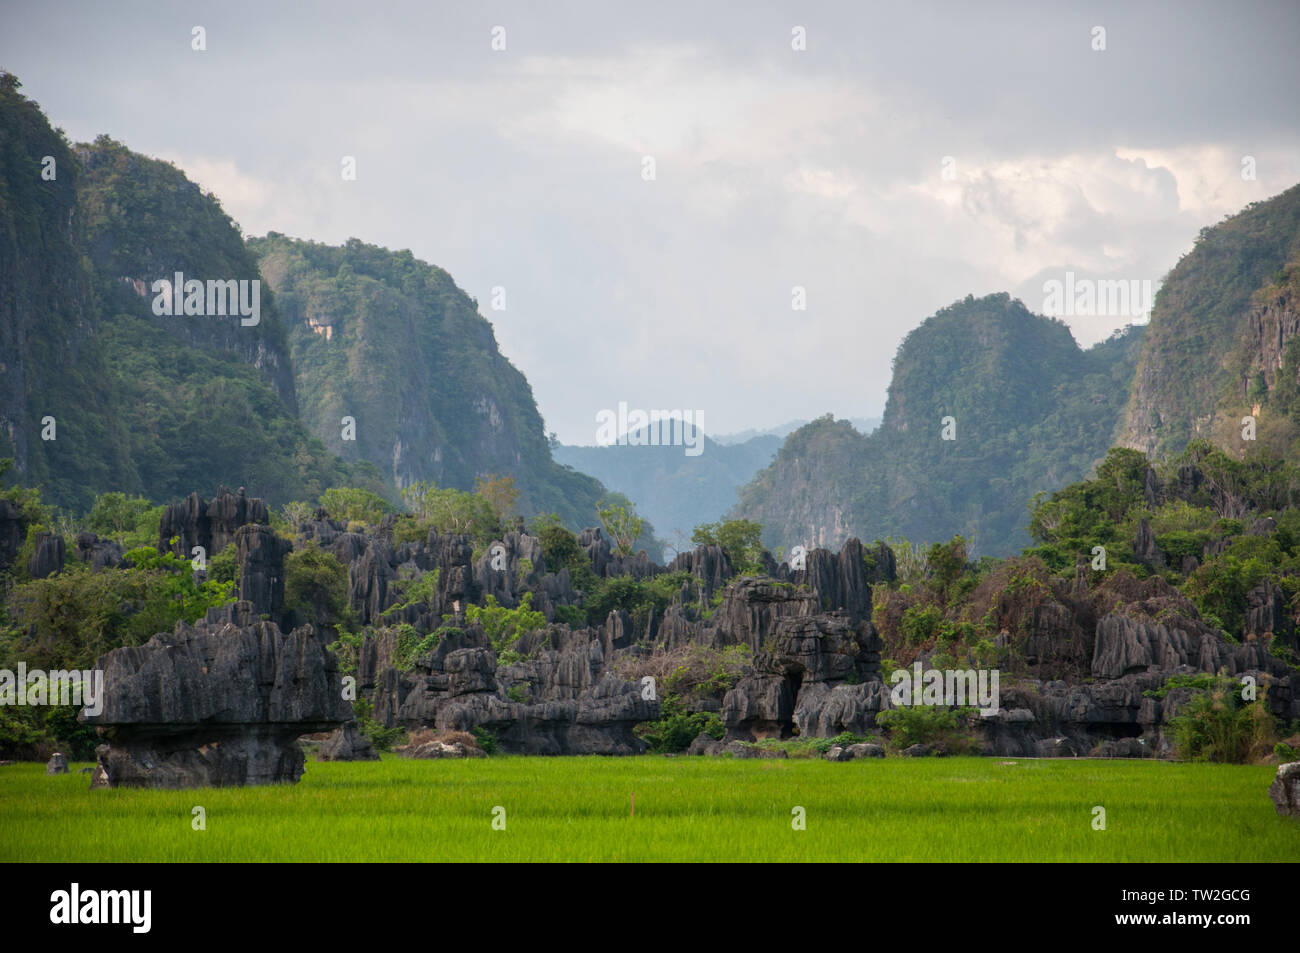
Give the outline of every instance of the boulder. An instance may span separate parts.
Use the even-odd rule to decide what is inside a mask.
[[[846,750],[853,759],[868,758],[883,758],[886,756],[884,747],[874,743],[857,743],[849,746]]]
[[[715,755],[720,754],[724,747],[724,743],[720,740],[715,739],[706,732],[701,732],[692,742],[687,751],[687,755]]]
[[[906,757],[925,757],[930,756],[936,752],[930,745],[918,743],[910,746],[902,750],[900,754]]]
[[[1106,758],[1138,758],[1149,757],[1151,753],[1149,748],[1141,738],[1121,738],[1102,741],[1093,751],[1093,757]]]
[[[723,753],[742,759],[788,759],[788,753],[783,749],[764,748],[734,740],[725,746]]]
[[[46,775],[67,774],[69,770],[68,762],[65,755],[59,752],[54,752],[50,758],[46,767]]]
[[[370,740],[360,733],[356,720],[347,722],[333,732],[321,744],[316,757],[321,761],[373,761],[380,760],[380,756],[374,749]]]
[[[1281,816],[1300,818],[1300,761],[1279,764],[1275,778],[1268,789],[1268,793],[1275,806],[1277,813]]]
[[[460,741],[448,742],[433,740],[416,745],[410,745],[398,747],[393,751],[403,757],[417,759],[432,759],[478,757],[485,757],[484,751],[476,747],[466,745]]]

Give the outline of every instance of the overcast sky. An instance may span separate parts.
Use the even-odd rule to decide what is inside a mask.
[[[882,412],[892,357],[903,336],[936,310],[966,295],[1008,291],[1042,312],[1045,280],[1075,275],[1159,282],[1206,224],[1300,182],[1300,2],[1019,4],[935,3],[360,3],[0,3],[0,63],[74,141],[108,133],[138,151],[172,160],[211,192],[250,236],[275,231],[334,244],[355,238],[413,254],[448,270],[493,323],[503,351],[528,377],[548,427],[569,443],[593,444],[601,408],[679,408],[702,412],[705,430],[721,433],[820,415],[874,416]],[[1067,318],[1084,347],[1132,319],[1114,315]],[[342,156],[356,157],[356,181],[341,177]],[[205,28],[206,51],[192,50],[193,26]],[[806,288],[806,310],[792,310],[793,287]],[[491,310],[493,287],[505,288],[505,311]],[[807,49],[793,50],[795,27],[803,27]],[[1255,179],[1243,178],[1244,156],[1254,157]],[[504,28],[505,50],[492,49],[496,26]]]

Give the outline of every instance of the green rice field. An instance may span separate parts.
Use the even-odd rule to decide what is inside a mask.
[[[382,762],[310,763],[299,785],[181,791],[88,790],[89,775],[45,776],[43,764],[0,766],[0,861],[349,861],[1300,861],[1300,823],[1277,817],[1266,791],[1275,769],[1269,767],[1107,760],[879,759],[848,762],[674,757],[505,757],[457,761],[412,761],[386,755]],[[205,809],[206,830],[194,830],[195,806]],[[1105,830],[1093,829],[1096,806],[1105,808]],[[804,809],[805,829],[795,830],[796,806]]]

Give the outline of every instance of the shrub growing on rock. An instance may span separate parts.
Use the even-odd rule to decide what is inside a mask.
[[[1219,676],[1207,687],[1200,687],[1170,723],[1178,756],[1183,760],[1237,763],[1257,763],[1272,752],[1277,740],[1275,720],[1263,704],[1264,689],[1256,700],[1247,703],[1241,697],[1240,682],[1232,677]]]

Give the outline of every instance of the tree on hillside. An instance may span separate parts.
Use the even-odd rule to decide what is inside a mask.
[[[755,574],[762,571],[761,555],[763,550],[761,540],[762,524],[746,519],[731,519],[712,523],[701,524],[694,529],[691,540],[697,547],[715,545],[722,548],[735,571],[747,574]]]
[[[645,530],[646,522],[635,514],[634,508],[630,501],[620,495],[613,495],[597,508],[597,514],[606,533],[610,536],[615,552],[623,557],[634,553],[634,544]]]
[[[495,474],[487,474],[476,479],[474,493],[487,501],[498,521],[504,524],[509,517],[513,515],[519,492],[513,476],[499,476]]]

